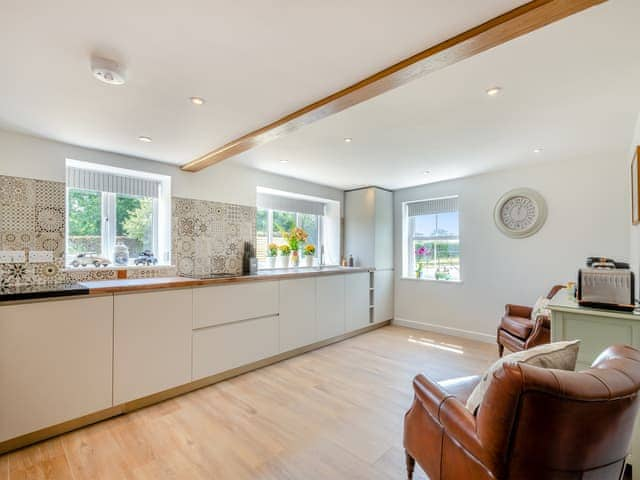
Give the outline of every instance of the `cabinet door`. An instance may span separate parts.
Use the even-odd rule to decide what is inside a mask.
[[[278,354],[278,316],[244,321],[202,329],[193,332],[193,380],[202,378],[219,373]]]
[[[233,285],[223,285],[194,288],[194,318],[193,329],[202,328],[242,320],[274,315],[278,314],[278,281],[257,281]]]
[[[323,340],[340,335],[345,333],[345,275],[336,275],[334,276],[317,277],[317,341]]]
[[[377,269],[374,273],[374,315],[375,323],[392,319],[394,314],[394,270],[378,271]]]
[[[314,342],[316,338],[316,278],[297,279],[280,281],[280,351],[285,352]]]
[[[0,306],[0,442],[8,439],[110,407],[112,403],[112,366],[113,296],[71,299],[15,305]]]
[[[120,295],[116,295],[114,301],[114,404],[118,404],[159,392],[189,382],[191,378],[192,302],[192,289],[185,289]]]
[[[369,272],[364,272],[360,273],[345,274],[345,313],[346,327],[347,331],[352,331],[369,325],[369,301],[370,297],[369,292]]]

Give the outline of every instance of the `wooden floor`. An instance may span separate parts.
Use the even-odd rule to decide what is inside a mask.
[[[33,479],[282,479],[301,480],[324,479],[379,479],[396,480],[405,478],[404,456],[402,448],[402,418],[412,399],[411,378],[420,371],[438,380],[480,373],[497,357],[495,346],[401,327],[389,326],[185,395],[145,409],[102,422],[0,457],[0,480]],[[425,479],[424,474],[417,469],[415,479]]]

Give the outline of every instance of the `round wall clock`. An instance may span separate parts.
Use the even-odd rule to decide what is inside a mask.
[[[494,220],[498,228],[506,235],[513,238],[524,238],[534,234],[542,227],[546,219],[547,213],[547,209],[545,200],[539,193],[533,190],[525,188],[521,188],[512,190],[504,194],[498,201],[494,209]]]

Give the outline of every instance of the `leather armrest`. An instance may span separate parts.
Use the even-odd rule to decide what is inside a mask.
[[[538,315],[536,319],[535,320],[534,330],[536,330],[539,328],[543,328],[550,329],[551,327],[550,320],[549,316],[545,315]]]
[[[530,318],[532,313],[533,309],[530,307],[520,305],[507,304],[505,307],[505,315],[523,318]]]
[[[441,406],[439,418],[448,436],[457,442],[467,451],[478,460],[482,461],[485,453],[476,430],[476,419],[468,409],[456,397],[452,397],[445,400]]]
[[[423,375],[419,374],[413,379],[413,385],[416,397],[427,411],[436,419],[438,419],[440,408],[443,402],[452,395],[446,392],[436,383],[431,381]]]

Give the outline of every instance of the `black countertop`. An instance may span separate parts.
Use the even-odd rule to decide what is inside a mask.
[[[89,295],[89,288],[78,283],[72,283],[70,284],[38,285],[28,285],[16,286],[0,287],[0,302],[7,301],[25,300],[78,295]]]

